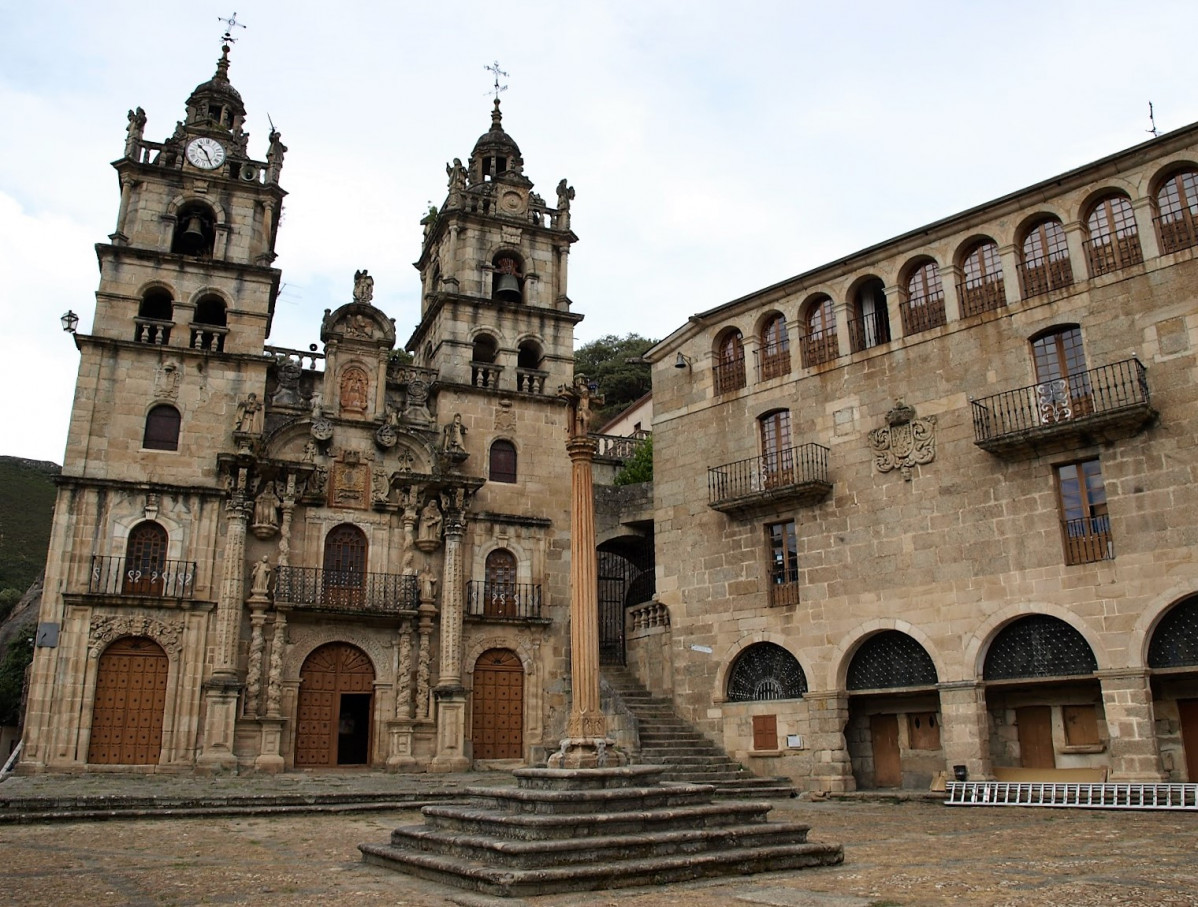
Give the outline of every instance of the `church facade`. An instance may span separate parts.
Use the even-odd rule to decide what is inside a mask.
[[[656,564],[660,565],[653,628],[631,641],[630,658],[656,692],[671,696],[683,715],[759,774],[784,775],[811,789],[926,788],[944,771],[948,777],[1198,781],[1198,450],[1195,446],[1198,343],[1198,128],[1196,124],[697,314],[653,349]]]
[[[227,45],[212,79],[194,89],[177,130],[162,143],[144,138],[145,113],[131,110],[125,152],[115,164],[121,190],[116,232],[97,248],[101,274],[92,332],[78,335],[79,377],[55,519],[26,717],[22,770],[266,770],[348,765],[439,771],[542,762],[563,735],[566,713],[570,468],[560,387],[573,381],[573,325],[567,282],[572,189],[562,180],[553,206],[532,190],[519,148],[502,127],[499,102],[467,162],[450,164],[447,200],[423,221],[421,321],[406,340],[372,301],[373,281],[363,269],[326,313],[308,351],[268,345],[282,275],[274,266],[285,146],[273,131],[263,160],[250,155],[242,98],[230,83]]]

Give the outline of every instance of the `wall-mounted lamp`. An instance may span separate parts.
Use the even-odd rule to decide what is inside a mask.
[[[675,369],[690,369],[692,360],[681,352],[677,352],[676,359],[674,365]]]
[[[71,310],[69,310],[61,316],[60,321],[64,332],[75,333],[80,318]]]

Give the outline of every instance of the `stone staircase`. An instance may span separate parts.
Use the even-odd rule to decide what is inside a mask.
[[[751,773],[677,715],[670,700],[655,697],[641,685],[625,666],[603,665],[600,673],[604,682],[636,719],[640,744],[639,754],[631,754],[639,763],[663,766],[662,780],[713,785],[716,798],[786,798],[798,796],[789,778],[760,777]]]

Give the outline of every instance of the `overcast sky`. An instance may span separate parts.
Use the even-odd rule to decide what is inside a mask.
[[[235,0],[239,22],[230,75],[247,106],[251,156],[265,158],[269,114],[289,148],[281,182],[289,193],[277,245],[283,284],[270,343],[301,348],[319,339],[320,313],[350,300],[353,271],[367,267],[375,278],[375,303],[396,319],[403,340],[418,320],[419,219],[446,196],[445,162],[466,157],[489,123],[492,60],[509,73],[502,97],[505,129],[520,145],[527,175],[550,204],[559,178],[575,186],[569,296],[585,318],[575,335],[579,344],[609,333],[663,337],[696,312],[1147,139],[1149,99],[1162,132],[1198,121],[1198,95],[1193,88],[1195,11],[1191,2],[754,2],[473,2],[312,3]],[[0,111],[0,310],[5,328],[0,368],[0,423],[9,431],[0,453],[61,462],[79,356],[57,320],[70,307],[90,329],[98,274],[93,246],[113,231],[120,193],[111,163],[123,152],[127,109],[144,107],[148,141],[169,136],[191,90],[215,70],[225,10],[202,3],[0,1]]]

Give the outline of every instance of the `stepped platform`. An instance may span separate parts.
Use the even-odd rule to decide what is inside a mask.
[[[396,828],[387,844],[359,844],[365,862],[492,896],[515,897],[652,885],[701,878],[834,865],[843,862],[842,845],[807,842],[808,825],[768,821],[769,803],[714,800],[712,785],[661,782],[662,766],[635,766],[578,770],[529,768],[514,771],[517,788],[467,788],[464,803],[430,805],[422,810],[426,824]]]

